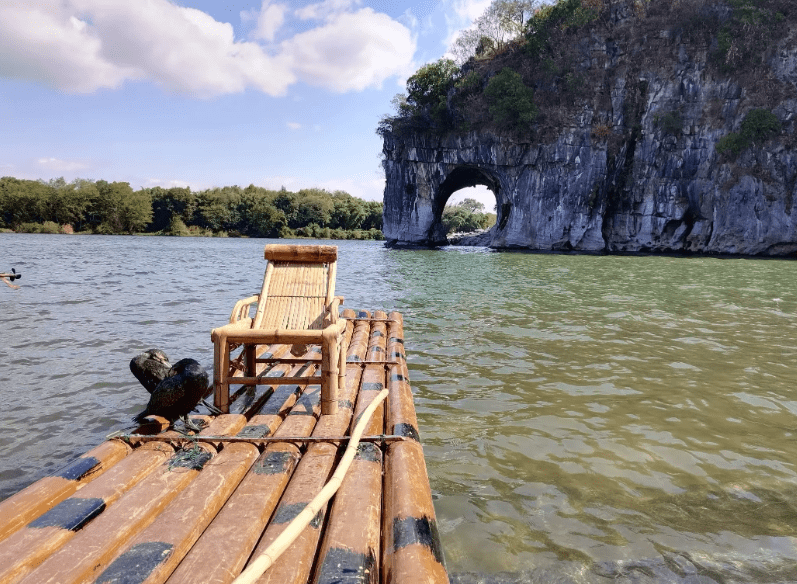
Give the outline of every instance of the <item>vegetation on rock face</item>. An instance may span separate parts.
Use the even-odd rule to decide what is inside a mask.
[[[381,119],[377,133],[400,136],[411,133],[443,134],[476,130],[498,131],[541,140],[549,138],[586,111],[592,111],[596,126],[604,125],[612,108],[610,90],[605,84],[611,68],[611,45],[617,45],[617,53],[634,54],[636,66],[654,71],[659,65],[670,61],[674,43],[691,43],[698,51],[709,50],[708,73],[720,77],[731,75],[742,86],[751,107],[761,107],[771,100],[780,83],[767,67],[779,40],[786,37],[797,16],[797,4],[791,0],[561,0],[543,6],[533,0],[495,0],[470,30],[461,32],[453,50],[456,61],[444,59],[424,66],[407,81],[407,93],[395,97],[396,112]],[[681,112],[672,109],[657,120],[657,126],[665,133],[680,136],[683,121]],[[636,133],[634,116],[624,116],[623,126],[611,129],[616,135]],[[598,38],[609,38],[605,53],[592,51],[591,43]]]
[[[339,239],[382,239],[382,203],[364,201],[341,191],[330,192],[320,189],[306,189],[295,192],[285,190],[275,191],[253,186],[242,188],[237,186],[218,188],[195,192],[188,188],[145,188],[134,192],[128,183],[77,179],[69,183],[62,178],[45,182],[3,177],[0,181],[0,229],[11,229],[22,232],[57,233],[84,232],[108,234],[135,233],[154,233],[168,235],[210,235],[264,237],[315,237]]]
[[[743,120],[739,132],[733,132],[721,138],[717,143],[716,149],[720,153],[735,158],[751,145],[765,141],[780,132],[781,124],[778,118],[771,112],[765,109],[752,109]]]

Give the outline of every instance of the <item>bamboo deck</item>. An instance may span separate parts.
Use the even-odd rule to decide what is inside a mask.
[[[346,440],[358,416],[385,386],[390,393],[371,419],[353,463],[338,493],[258,582],[289,583],[354,583],[407,584],[448,582],[438,535],[405,359],[401,315],[346,311],[349,346],[345,386],[340,388],[337,414],[320,416],[320,385],[279,385],[279,377],[316,376],[317,350],[310,348],[300,363],[264,364],[258,374],[274,378],[274,385],[258,385],[234,394],[229,414],[205,418],[209,425],[200,433],[202,439],[186,443],[185,437],[156,423],[134,431],[146,438],[109,439],[52,476],[45,477],[0,504],[0,584],[89,583],[126,584],[231,583],[275,538],[321,489],[331,475]],[[274,344],[266,350],[275,357],[287,354],[289,347]]]

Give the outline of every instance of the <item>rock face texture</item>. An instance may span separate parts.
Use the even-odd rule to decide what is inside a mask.
[[[760,78],[772,86],[762,102],[760,86],[752,99],[753,90],[730,75],[723,76],[709,66],[711,46],[688,43],[671,31],[659,31],[640,44],[623,41],[622,28],[633,27],[633,15],[616,13],[614,29],[590,34],[577,40],[585,69],[602,69],[600,85],[588,89],[605,98],[584,101],[582,109],[545,140],[537,140],[532,130],[527,137],[484,131],[438,135],[426,133],[384,133],[383,164],[386,175],[383,231],[389,245],[439,245],[447,243],[440,215],[450,195],[465,186],[486,185],[496,195],[498,220],[490,235],[490,247],[593,252],[681,252],[781,256],[797,254],[797,162],[795,124],[797,102],[797,31],[780,41]],[[781,125],[779,133],[745,148],[737,158],[717,152],[718,140],[732,132],[738,132],[747,113],[761,107],[776,115]]]

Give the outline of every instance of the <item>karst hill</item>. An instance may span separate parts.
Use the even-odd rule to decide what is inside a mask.
[[[447,240],[440,218],[447,199],[460,188],[482,184],[496,195],[497,222],[488,235],[491,247],[593,252],[673,252],[786,256],[797,254],[796,140],[797,82],[797,4],[789,0],[563,0],[530,13],[511,39],[481,37],[473,55],[459,65],[446,59],[425,66],[408,80],[406,95],[397,97],[397,112],[380,123],[387,184],[384,197],[384,235],[391,245],[441,245]]]

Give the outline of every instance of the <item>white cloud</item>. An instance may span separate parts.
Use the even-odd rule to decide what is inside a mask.
[[[260,184],[269,189],[276,190],[282,187],[294,192],[304,189],[317,188],[332,192],[340,190],[348,193],[353,196],[366,200],[381,201],[383,197],[385,185],[385,180],[381,173],[364,173],[359,176],[331,179],[320,181],[308,181],[308,179],[291,176],[274,176],[264,177]]]
[[[263,0],[260,11],[250,11],[250,18],[256,19],[256,25],[251,34],[251,38],[261,39],[269,42],[273,41],[278,30],[283,26],[288,8],[285,4],[272,3],[268,0]],[[242,13],[242,18],[246,18],[245,13]]]
[[[300,79],[311,85],[321,86],[339,92],[364,89],[373,86],[380,86],[384,80],[395,75],[405,75],[412,66],[412,59],[416,46],[416,40],[407,28],[384,14],[375,12],[368,7],[355,12],[339,14],[330,18],[323,26],[301,33],[282,43],[283,54],[292,57],[291,67]]]
[[[83,162],[64,160],[52,157],[48,158],[40,158],[36,161],[39,167],[52,171],[61,172],[72,172],[89,168],[89,165]]]
[[[481,16],[491,4],[493,0],[446,0],[447,8],[446,13],[447,33],[443,43],[448,53],[458,37],[461,30],[469,28],[475,19]]]
[[[353,7],[361,4],[361,0],[324,0],[321,2],[312,4],[296,10],[296,14],[300,19],[307,20],[325,20],[329,18],[351,10]]]
[[[471,22],[483,14],[493,1],[491,0],[451,0],[451,4],[454,11],[460,19]]]
[[[417,41],[406,27],[386,15],[367,8],[354,10],[361,0],[325,0],[298,10],[297,17],[322,21],[321,25],[294,36],[268,51],[257,41],[235,41],[233,25],[217,21],[201,10],[176,5],[169,0],[126,2],[118,0],[1,0],[0,5],[0,76],[42,83],[70,93],[91,93],[104,88],[116,88],[128,80],[152,81],[169,92],[203,98],[254,89],[273,96],[283,95],[291,84],[299,80],[339,92],[378,87],[388,77],[405,74],[411,67]],[[288,5],[264,0],[259,11],[241,12],[242,21],[258,19],[251,37],[271,43],[284,26]]]
[[[194,190],[201,190],[201,187],[194,186],[197,183],[191,183],[186,181],[174,179],[170,180],[166,180],[155,178],[148,178],[144,186],[147,188],[158,187],[167,189],[172,188],[183,188],[188,187]]]
[[[293,130],[297,130],[302,128],[302,125],[298,123],[294,122],[287,122],[286,124],[289,129]]]

